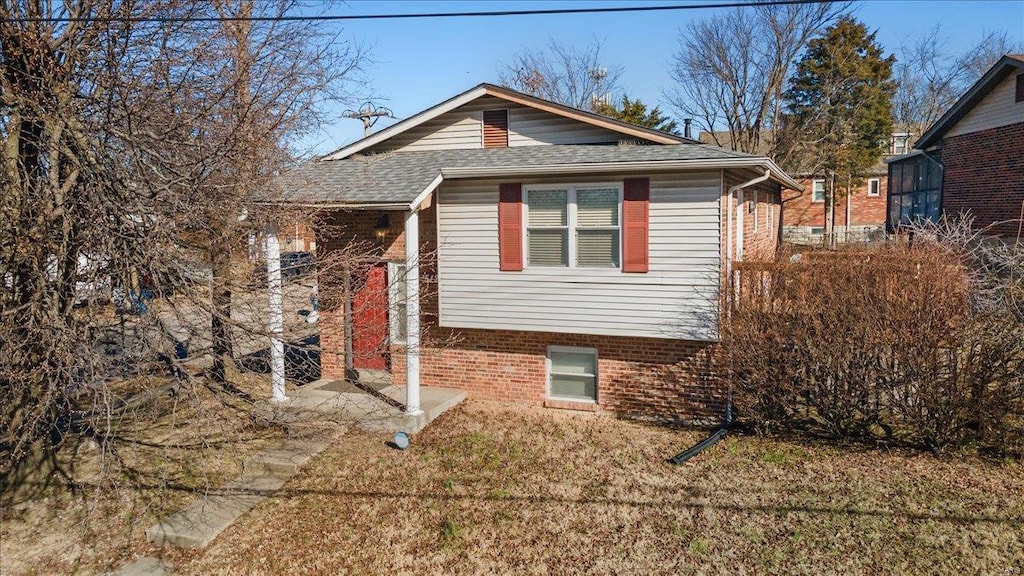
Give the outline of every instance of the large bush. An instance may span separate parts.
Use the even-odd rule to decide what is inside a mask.
[[[731,378],[738,417],[759,431],[808,431],[844,439],[883,439],[922,446],[935,451],[973,443],[1005,449],[1020,446],[1024,415],[1024,318],[1021,305],[1021,249],[1008,244],[985,244],[953,227],[919,233],[914,242],[788,256],[773,262],[746,262],[737,266],[730,286],[723,332],[725,371]]]

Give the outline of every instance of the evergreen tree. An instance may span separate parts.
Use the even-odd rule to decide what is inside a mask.
[[[847,195],[885,151],[893,123],[893,98],[895,87],[892,74],[895,56],[884,56],[882,48],[863,24],[850,17],[843,17],[820,37],[811,41],[806,52],[797,63],[796,72],[785,95],[788,131],[792,136],[799,168],[825,177],[826,185],[826,243],[834,242],[834,226],[833,209],[837,196]]]
[[[672,134],[678,134],[677,123],[670,118],[664,115],[658,106],[650,110],[639,98],[632,100],[624,94],[618,106],[605,101],[599,102],[594,106],[594,112],[636,125]]]

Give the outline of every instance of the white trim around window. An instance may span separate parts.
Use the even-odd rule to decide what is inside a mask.
[[[599,395],[598,388],[598,354],[596,349],[592,348],[557,346],[548,346],[546,357],[546,397],[553,400],[597,404]]]
[[[622,262],[622,220],[623,186],[622,181],[573,184],[560,183],[525,185],[523,189],[522,245],[524,252],[524,268],[556,269],[560,268],[606,270],[621,270]],[[582,226],[579,222],[578,193],[584,191],[614,189],[617,193],[617,203],[614,225],[596,226]],[[588,266],[579,264],[579,235],[580,231],[589,232],[614,232],[616,236],[611,257],[612,266]],[[530,194],[542,192],[562,192],[566,193],[566,210],[564,223],[560,225],[548,224],[531,226],[530,211]],[[530,230],[560,232],[565,234],[565,261],[561,264],[545,264],[531,263],[530,252]]]
[[[825,179],[816,179],[812,181],[812,202],[817,203],[824,203],[826,190],[825,189]],[[819,184],[820,186],[820,191],[821,195],[820,200],[818,196],[819,190]]]
[[[867,196],[872,197],[880,197],[880,184],[881,182],[880,178],[869,178],[867,182]]]

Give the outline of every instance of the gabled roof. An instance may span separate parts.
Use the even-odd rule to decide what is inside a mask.
[[[938,121],[929,128],[915,144],[915,148],[926,148],[938,142],[946,132],[967,115],[985,96],[1011,73],[1015,71],[1024,71],[1024,54],[1006,54],[978,80]]]
[[[309,161],[282,175],[278,180],[279,195],[274,201],[294,204],[327,207],[415,209],[417,203],[444,180],[464,178],[533,176],[559,174],[652,172],[660,170],[691,170],[731,168],[768,169],[774,181],[785,187],[801,190],[801,186],[775,165],[770,159],[701,144],[683,144],[666,146],[578,145],[554,145],[480,149],[403,151],[361,156],[331,161]]]
[[[638,126],[602,115],[574,108],[539,98],[507,88],[487,83],[483,83],[475,87],[371,135],[324,156],[321,160],[337,160],[346,158],[464,105],[483,96],[493,96],[507,101],[547,112],[610,130],[658,144],[696,143],[696,141],[659,131]]]

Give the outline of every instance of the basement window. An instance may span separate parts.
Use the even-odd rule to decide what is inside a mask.
[[[548,398],[580,402],[597,402],[597,350],[588,348],[550,346],[548,350],[547,364],[548,380]]]

